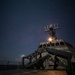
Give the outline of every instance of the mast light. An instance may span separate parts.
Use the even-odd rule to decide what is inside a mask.
[[[51,36],[49,39],[48,37],[48,41],[51,42],[52,40]]]

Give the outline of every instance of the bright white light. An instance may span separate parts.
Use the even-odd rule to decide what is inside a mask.
[[[52,38],[48,38],[48,41],[52,41]]]
[[[23,54],[20,56],[21,58],[25,57],[25,54]]]

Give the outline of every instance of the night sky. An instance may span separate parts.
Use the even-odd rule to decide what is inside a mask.
[[[39,43],[43,41],[47,41],[48,37],[49,37],[48,33],[44,32],[44,26],[48,25],[56,23],[54,24],[57,24],[58,22],[59,28],[57,31],[57,34],[56,34],[58,38],[65,40],[70,43],[75,45],[75,0],[0,0],[0,60],[15,60],[23,54],[27,55],[35,51],[38,47]]]

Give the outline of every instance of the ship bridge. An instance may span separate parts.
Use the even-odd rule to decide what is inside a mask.
[[[38,47],[37,50],[29,55],[22,58],[22,67],[28,69],[56,69],[54,70],[58,69],[62,69],[67,70],[71,72],[72,72],[72,62],[74,62],[75,64],[75,50],[71,44],[66,42],[67,41],[65,41],[61,39],[57,39],[56,35],[56,31],[59,27],[54,25],[50,25],[50,26],[45,27],[45,31],[49,33],[50,37],[50,38],[51,39],[46,42],[41,42]],[[28,61],[28,62],[26,65],[25,62],[27,59]]]
[[[59,50],[66,51],[67,52],[71,52],[67,49],[71,48],[70,49],[72,48],[73,50],[73,46],[70,44],[66,42],[61,39],[59,40],[57,40],[49,42],[41,42],[38,48],[38,49],[45,48],[47,47],[51,49],[52,48]]]

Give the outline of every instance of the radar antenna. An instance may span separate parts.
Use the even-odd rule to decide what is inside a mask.
[[[57,39],[56,35],[56,31],[59,27],[58,26],[58,22],[57,25],[53,24],[50,24],[48,27],[48,24],[45,28],[44,26],[45,32],[48,32],[50,36],[50,37],[52,40],[56,40]]]

